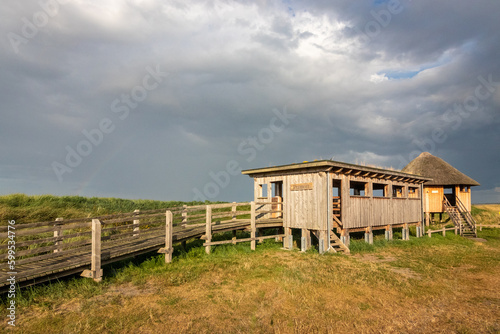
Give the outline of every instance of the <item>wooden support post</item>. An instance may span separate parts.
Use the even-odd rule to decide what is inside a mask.
[[[101,223],[99,219],[92,219],[92,246],[91,265],[91,269],[92,277],[94,281],[98,282],[102,281],[103,272],[101,268]]]
[[[341,240],[348,248],[350,244],[350,236],[349,229],[345,229],[341,230]]]
[[[428,212],[425,213],[426,219],[425,217],[426,223],[427,228],[429,225],[430,227],[430,213]]]
[[[389,241],[393,240],[393,230],[392,225],[387,225],[385,231],[385,238],[388,242]]]
[[[427,232],[428,234],[428,236],[430,239],[432,234],[430,228]]]
[[[442,233],[443,237],[447,236],[446,235],[446,230],[443,226]]]
[[[62,223],[56,223],[54,227],[54,237],[59,238],[63,237],[62,236]],[[57,248],[53,250],[54,253],[61,252],[63,243],[62,240],[57,240],[56,242],[55,240],[55,245]],[[56,221],[60,222],[63,221],[63,218],[56,218]]]
[[[236,202],[233,202],[232,211],[232,219],[233,221],[236,220],[237,216],[236,218],[236,210],[237,212],[236,208],[237,210]]]
[[[482,224],[479,224],[480,230],[481,232],[482,230]]]
[[[212,236],[212,226],[211,228],[212,222],[212,210],[211,206],[207,205],[206,208],[206,242],[211,242]],[[212,246],[208,245],[204,247],[207,254],[210,254],[211,248],[211,247]]]
[[[309,230],[304,228],[304,229],[301,230],[301,249],[302,251],[306,251],[310,248],[311,244],[311,235]]]
[[[321,254],[325,253],[325,247],[324,238],[320,238],[319,241],[319,254]]]
[[[365,242],[371,244],[373,244],[373,232],[371,227],[367,227],[365,230]]]
[[[251,250],[255,250],[256,248],[256,241],[254,238],[256,238],[256,206],[255,202],[251,202],[251,237],[254,240],[251,240]]]
[[[138,219],[134,219],[133,222],[134,227],[133,230],[134,234],[132,235],[135,237],[139,236],[140,227],[139,224],[140,221]],[[134,210],[135,215],[140,213],[140,210]]]
[[[166,250],[165,255],[165,263],[171,263],[172,261],[173,247],[172,243],[173,229],[173,215],[171,211],[166,211],[166,227],[165,246]]]
[[[320,252],[320,254],[329,251],[330,247],[330,236],[329,231],[321,230],[320,230],[318,234],[319,236],[319,240],[320,244],[323,243],[323,252]],[[321,250],[321,247],[320,248]]]
[[[456,236],[457,234],[458,236],[458,228],[456,225],[454,231]]]
[[[409,228],[408,224],[405,223],[403,226],[402,233],[402,240],[406,240],[404,241],[410,240],[409,232]]]
[[[285,236],[283,239],[283,248],[289,250],[293,249],[293,239],[292,230],[289,228],[284,228],[284,232]]]
[[[307,250],[306,242],[306,238],[305,237],[301,237],[301,252],[306,252]]]

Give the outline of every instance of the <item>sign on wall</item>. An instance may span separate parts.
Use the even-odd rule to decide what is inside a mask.
[[[313,190],[313,183],[302,183],[298,184],[291,184],[291,191],[298,191]]]

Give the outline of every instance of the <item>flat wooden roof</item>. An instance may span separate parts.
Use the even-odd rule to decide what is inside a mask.
[[[423,183],[432,179],[413,174],[393,170],[359,165],[329,160],[316,161],[299,163],[255,169],[243,170],[242,174],[253,177],[259,174],[262,175],[264,174],[284,172],[286,174],[293,174],[296,172],[312,169],[319,171],[339,173],[350,175],[357,175],[372,178],[383,178],[395,180],[402,179],[399,181],[407,182],[411,181],[417,183]]]

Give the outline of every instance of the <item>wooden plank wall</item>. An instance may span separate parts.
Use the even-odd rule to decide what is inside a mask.
[[[332,173],[332,178],[341,180],[341,219],[344,228],[354,228],[389,225],[416,222],[422,221],[420,191],[420,184],[399,182],[349,175]],[[367,183],[365,196],[350,196],[349,191],[349,181],[354,181]],[[386,197],[373,197],[373,183],[384,184],[388,186]],[[404,186],[404,198],[392,198],[392,185]],[[409,186],[414,187],[419,189],[418,198],[407,198]]]
[[[263,177],[256,177],[254,185],[255,193],[254,197],[256,201],[264,199],[259,196],[261,185],[268,186],[271,190],[271,183],[283,181],[283,209],[284,221],[283,223],[285,228],[295,228],[300,229],[305,228],[315,230],[328,230],[328,209],[327,174],[324,172],[314,173],[306,173],[277,176]],[[267,194],[269,201],[272,194],[270,189]]]
[[[444,212],[443,202],[444,194],[444,190],[443,186],[424,186],[424,192],[425,194],[424,203],[427,203],[424,207],[425,212]]]
[[[464,191],[460,191],[460,187],[458,186],[456,186],[456,192],[457,196],[467,209],[469,211],[471,211],[471,188],[469,187],[467,187],[467,191],[463,192]]]
[[[331,191],[332,180],[340,180],[341,184],[340,194],[341,198],[341,220],[344,228],[356,228],[417,222],[422,221],[420,184],[408,183],[335,173],[315,172],[308,172],[255,177],[254,188],[255,192],[254,201],[271,200],[272,194],[272,182],[283,182],[283,201],[284,227],[301,229],[305,228],[313,230],[328,230],[331,216],[328,212],[332,210],[331,199]],[[366,196],[349,196],[349,181],[367,182]],[[373,197],[372,191],[373,187],[373,182],[387,185],[387,192],[386,197]],[[392,185],[404,186],[403,198],[392,198]],[[418,188],[418,198],[408,198],[408,186]],[[261,187],[267,188],[267,195],[264,199],[261,195]],[[330,174],[330,180],[326,176]]]

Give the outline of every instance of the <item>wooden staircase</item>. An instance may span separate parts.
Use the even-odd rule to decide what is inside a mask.
[[[452,206],[445,196],[443,202],[446,211],[450,217],[453,222],[455,226],[459,227],[460,231],[460,235],[464,237],[477,237],[476,226],[476,222],[470,213],[465,207],[461,201],[456,197],[456,206]]]
[[[342,224],[340,220],[341,218],[341,198],[338,196],[334,197],[333,196],[333,201],[332,205],[333,209],[332,215],[333,219],[333,227],[338,227],[342,228]]]
[[[335,253],[340,252],[346,254],[350,254],[350,250],[333,231],[330,231],[330,246],[331,246],[330,250]]]

